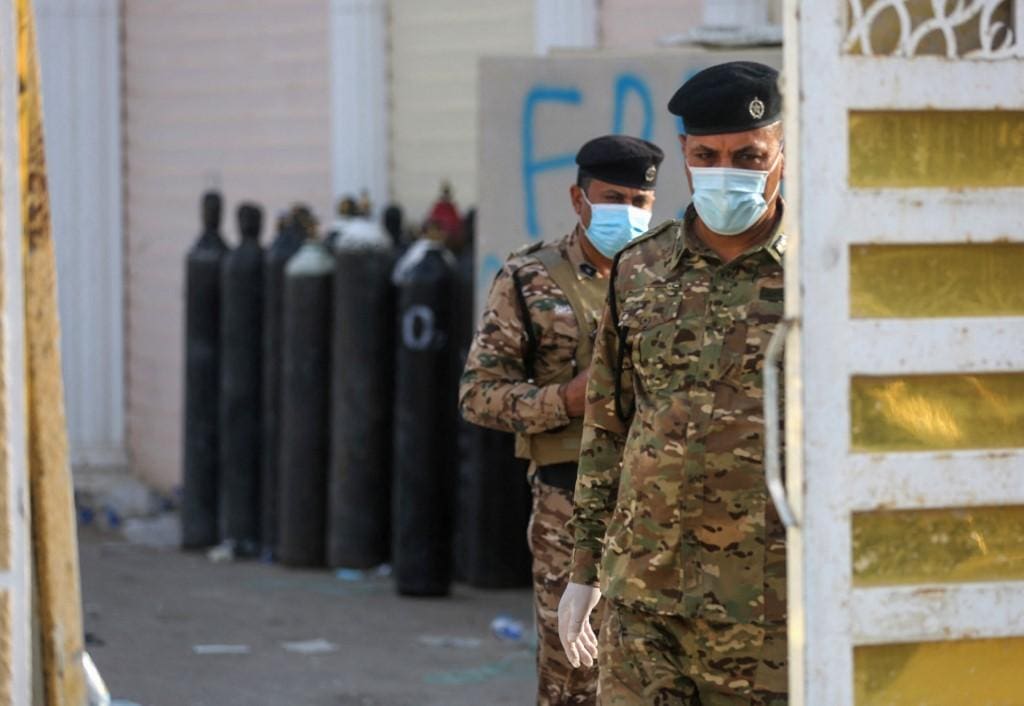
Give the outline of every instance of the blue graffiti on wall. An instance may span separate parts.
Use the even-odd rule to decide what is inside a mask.
[[[531,239],[539,239],[540,229],[537,217],[535,185],[536,177],[542,173],[571,167],[575,161],[575,153],[563,153],[538,160],[534,154],[535,142],[534,133],[535,123],[534,119],[536,108],[543,103],[557,103],[576,106],[582,104],[582,93],[576,88],[556,87],[540,85],[534,87],[528,92],[524,101],[522,116],[522,179],[525,202],[526,228]]]
[[[581,107],[584,102],[584,95],[578,87],[537,84],[527,91],[523,103],[521,115],[521,174],[524,204],[525,231],[532,241],[541,238],[541,227],[539,222],[536,192],[538,177],[549,172],[572,169],[575,165],[575,151],[542,156],[536,155],[537,113],[539,107],[548,103],[568,107]],[[624,72],[614,77],[614,101],[611,133],[627,133],[626,120],[631,101],[638,101],[642,112],[642,124],[635,134],[650,141],[655,133],[655,114],[651,88],[644,78],[634,73]],[[488,253],[483,256],[481,261],[480,282],[490,282],[501,266],[501,260],[496,254]]]
[[[538,216],[536,189],[537,178],[543,173],[573,168],[575,162],[575,152],[569,152],[552,155],[541,158],[536,155],[537,108],[543,104],[557,104],[578,107],[584,103],[584,96],[579,88],[572,86],[555,86],[540,84],[529,89],[524,99],[521,124],[522,155],[521,170],[524,204],[525,228],[530,239],[540,239],[541,231]],[[615,76],[613,83],[614,104],[611,133],[634,134],[647,140],[653,139],[656,119],[652,90],[644,78],[634,73],[626,72]],[[632,101],[638,101],[642,112],[642,123],[638,131],[629,131],[626,126],[627,111]]]
[[[530,240],[539,240],[542,235],[537,198],[537,184],[539,176],[551,172],[572,169],[575,165],[575,151],[559,153],[543,156],[537,155],[537,140],[539,121],[537,115],[540,106],[553,105],[569,108],[581,108],[585,103],[585,96],[579,87],[571,85],[553,85],[541,83],[533,86],[525,93],[521,115],[521,175],[523,195],[523,212],[526,232]],[[654,93],[646,78],[636,73],[623,71],[612,78],[613,95],[612,118],[610,128],[611,133],[632,134],[647,140],[654,139],[658,117],[665,111],[655,109]],[[502,260],[496,253],[486,253],[481,259],[480,283],[489,283],[501,266]],[[627,125],[629,116],[636,116],[636,105],[641,119],[639,125]],[[674,123],[679,133],[684,131],[683,121],[674,117]],[[684,82],[701,69],[693,69],[683,76]]]
[[[654,134],[654,116],[653,101],[649,87],[643,79],[635,74],[625,73],[618,76],[615,83],[615,101],[612,133],[625,134],[625,117],[629,94],[634,93],[641,102],[644,117],[643,128],[637,135],[643,139],[650,141]]]

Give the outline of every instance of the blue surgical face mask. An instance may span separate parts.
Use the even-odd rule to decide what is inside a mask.
[[[781,156],[781,151],[767,171],[726,168],[704,168],[689,166],[693,184],[693,204],[702,221],[712,231],[723,236],[731,236],[743,233],[756,223],[768,209],[768,203],[775,198],[775,193],[767,200],[764,193],[768,178],[777,165]]]
[[[583,192],[583,198],[590,207],[591,213],[590,224],[586,229],[587,238],[601,254],[610,259],[614,258],[629,242],[647,231],[652,215],[651,211],[624,204],[592,204]]]

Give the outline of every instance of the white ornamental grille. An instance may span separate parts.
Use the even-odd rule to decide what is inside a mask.
[[[845,53],[869,56],[909,57],[927,55],[945,56],[950,59],[1003,59],[1024,57],[1024,43],[1019,35],[1024,23],[1024,0],[849,0],[848,31],[844,46]]]

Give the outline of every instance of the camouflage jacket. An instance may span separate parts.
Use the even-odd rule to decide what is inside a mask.
[[[785,619],[785,533],[767,493],[763,469],[762,367],[766,346],[783,313],[782,233],[777,230],[768,241],[726,264],[691,231],[695,214],[691,206],[684,221],[667,221],[630,245],[618,259],[612,281],[618,327],[608,306],[598,330],[590,377],[572,529],[575,535],[572,581],[592,585],[598,582],[606,598],[649,611],[731,623],[776,623]],[[617,412],[615,376],[620,375],[621,400]]]
[[[528,376],[524,362],[527,345],[527,337],[515,288],[517,279],[523,293],[537,340],[534,375],[539,380],[563,378],[567,381],[573,376],[579,331],[576,319],[568,299],[549,276],[544,266],[524,250],[509,257],[493,282],[480,324],[475,334],[460,384],[460,410],[468,421],[485,427],[524,434],[534,434],[564,427],[570,422],[560,391],[561,382],[540,386]],[[600,276],[585,258],[580,241],[580,231],[578,225],[576,230],[561,239],[557,245],[580,277],[591,278]]]

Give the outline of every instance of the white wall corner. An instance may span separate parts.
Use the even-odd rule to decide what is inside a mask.
[[[38,47],[42,82],[46,151],[54,241],[56,251],[63,374],[72,464],[88,463],[92,448],[103,448],[107,456],[124,458],[124,325],[121,121],[120,3],[116,0],[36,1]]]
[[[390,198],[389,162],[388,65],[388,9],[386,0],[330,0],[329,42],[330,52],[330,120],[332,195],[334,201],[326,212],[333,218],[337,199],[344,195],[357,195],[365,189],[369,194],[375,208],[380,209]]]
[[[535,0],[535,50],[538,55],[545,55],[553,49],[596,48],[599,43],[599,17],[597,0]]]

